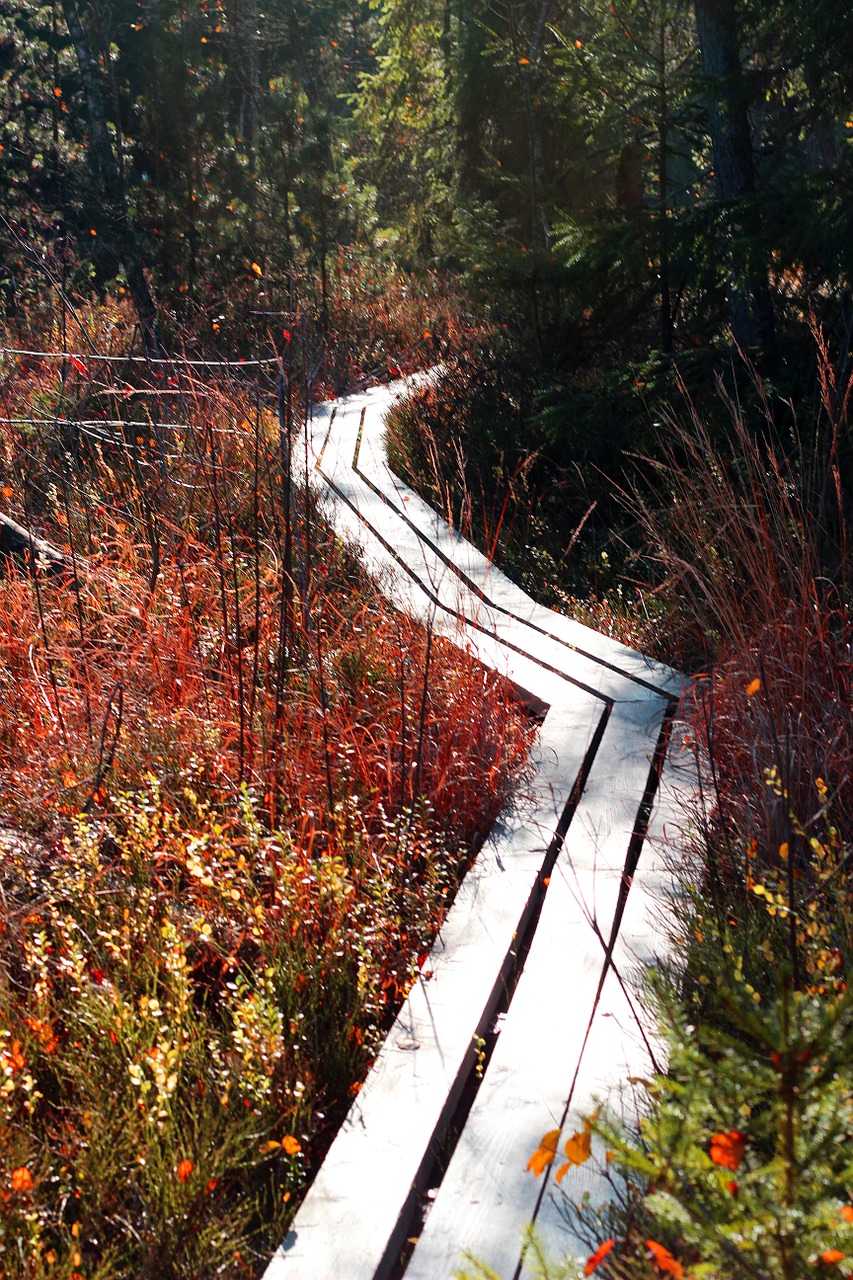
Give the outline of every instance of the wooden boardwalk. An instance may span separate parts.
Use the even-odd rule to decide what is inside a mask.
[[[384,457],[383,415],[401,387],[379,388],[316,408],[307,435],[308,464],[328,495],[337,532],[356,544],[392,601],[509,678],[524,698],[544,715],[523,794],[503,816],[461,887],[436,943],[282,1245],[270,1263],[265,1280],[446,1280],[470,1253],[507,1280],[528,1277],[522,1234],[530,1223],[554,1256],[587,1257],[589,1245],[575,1236],[562,1209],[563,1192],[576,1201],[587,1190],[604,1200],[609,1194],[600,1156],[571,1171],[558,1191],[552,1179],[557,1164],[536,1179],[526,1164],[545,1132],[561,1128],[564,1140],[581,1127],[598,1096],[617,1100],[627,1078],[648,1073],[650,1047],[638,1010],[634,973],[666,946],[668,875],[663,846],[666,829],[677,830],[684,794],[694,791],[690,765],[678,766],[669,740],[682,681],[678,674],[532,601],[390,472]]]

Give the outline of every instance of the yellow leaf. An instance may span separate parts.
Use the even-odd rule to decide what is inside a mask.
[[[591,1157],[591,1131],[586,1128],[576,1133],[566,1142],[564,1150],[570,1164],[575,1164],[579,1165],[586,1162]]]
[[[547,1132],[543,1137],[539,1146],[531,1157],[527,1165],[527,1171],[532,1171],[537,1178],[554,1160],[562,1130],[558,1129]]]
[[[281,1143],[275,1140],[269,1140],[261,1145],[260,1150],[260,1154],[267,1154],[281,1147]]]

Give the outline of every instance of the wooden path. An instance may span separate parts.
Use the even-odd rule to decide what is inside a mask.
[[[587,1257],[589,1244],[576,1238],[561,1208],[562,1199],[609,1195],[600,1152],[554,1187],[554,1166],[536,1179],[526,1164],[545,1132],[561,1128],[564,1141],[579,1129],[599,1096],[617,1101],[627,1079],[650,1071],[650,1045],[638,1014],[635,972],[666,947],[668,864],[662,848],[667,828],[677,831],[684,793],[694,790],[690,765],[678,766],[670,739],[682,681],[676,673],[532,601],[392,474],[385,462],[383,416],[402,384],[317,407],[308,430],[306,459],[318,482],[326,488],[337,532],[361,547],[364,560],[395,604],[445,635],[511,680],[522,697],[544,714],[524,793],[504,816],[467,875],[431,953],[286,1238],[270,1263],[264,1280],[446,1280],[471,1253],[506,1280],[529,1277],[522,1236],[531,1222],[553,1256]]]

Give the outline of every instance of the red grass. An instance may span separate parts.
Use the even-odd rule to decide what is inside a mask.
[[[759,380],[755,383],[764,417],[747,426],[737,405],[729,399],[731,430],[725,443],[716,446],[695,414],[686,426],[675,422],[657,470],[659,503],[639,498],[636,504],[665,577],[658,593],[670,603],[670,620],[680,628],[684,648],[710,650],[711,670],[697,685],[691,713],[695,734],[713,768],[717,816],[726,831],[757,837],[761,847],[772,849],[790,837],[792,823],[809,824],[821,818],[816,779],[826,781],[832,816],[844,841],[853,839],[853,718],[850,713],[853,629],[847,593],[845,524],[849,502],[844,462],[851,381],[839,391],[826,345],[818,333],[818,366],[823,405],[809,437],[791,430],[785,442]],[[775,769],[778,788],[767,781]]]
[[[1,391],[5,417],[47,419],[47,426],[9,428],[0,445],[3,508],[75,558],[75,571],[62,577],[12,564],[0,582],[0,801],[7,824],[42,834],[42,842],[0,840],[0,1038],[16,1055],[0,1121],[8,1167],[30,1171],[26,1196],[3,1200],[2,1228],[18,1238],[33,1275],[50,1253],[69,1275],[79,1248],[92,1276],[151,1273],[201,1275],[246,1275],[283,1226],[324,1143],[328,1118],[341,1114],[446,909],[462,870],[517,782],[528,751],[529,724],[505,686],[464,653],[392,611],[324,523],[310,495],[294,483],[288,524],[281,426],[239,371],[229,379],[176,365],[166,382],[116,394],[115,368],[88,355],[85,374],[33,359],[8,365]],[[151,422],[143,428],[98,425],[121,417]]]
[[[340,784],[386,809],[413,803],[415,782],[435,792],[442,822],[461,801],[466,814],[469,761],[482,757],[488,775],[498,751],[504,702],[484,724],[493,684],[463,655],[436,641],[431,649],[431,685],[424,696],[421,677],[428,640],[410,623],[393,615],[336,546],[305,493],[295,494],[296,533],[289,578],[286,571],[287,536],[282,523],[282,467],[276,422],[250,405],[239,383],[202,381],[196,372],[184,368],[170,376],[169,419],[184,421],[179,430],[63,426],[8,434],[5,445],[6,506],[79,558],[76,582],[12,577],[2,597],[4,654],[11,680],[6,735],[29,744],[15,768],[20,793],[31,797],[52,757],[82,780],[93,773],[111,692],[122,681],[122,723],[112,771],[137,784],[150,767],[172,783],[189,767],[225,787],[249,783],[263,795],[270,814],[284,806],[329,810],[329,770],[336,804]],[[55,367],[28,360],[6,381],[4,403],[20,417],[57,393]],[[125,406],[102,388],[115,382],[112,369],[91,358],[85,395],[88,415],[121,416]],[[144,389],[133,401],[134,418],[151,409],[151,397]],[[419,770],[412,771],[416,741],[421,747]],[[479,804],[472,817],[478,831],[484,826]]]

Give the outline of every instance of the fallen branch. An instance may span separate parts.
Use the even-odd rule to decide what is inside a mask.
[[[74,563],[71,556],[33,533],[7,516],[0,514],[0,556],[9,559],[13,556],[23,560],[31,571],[37,566],[41,566],[44,572],[50,575],[73,573]]]

